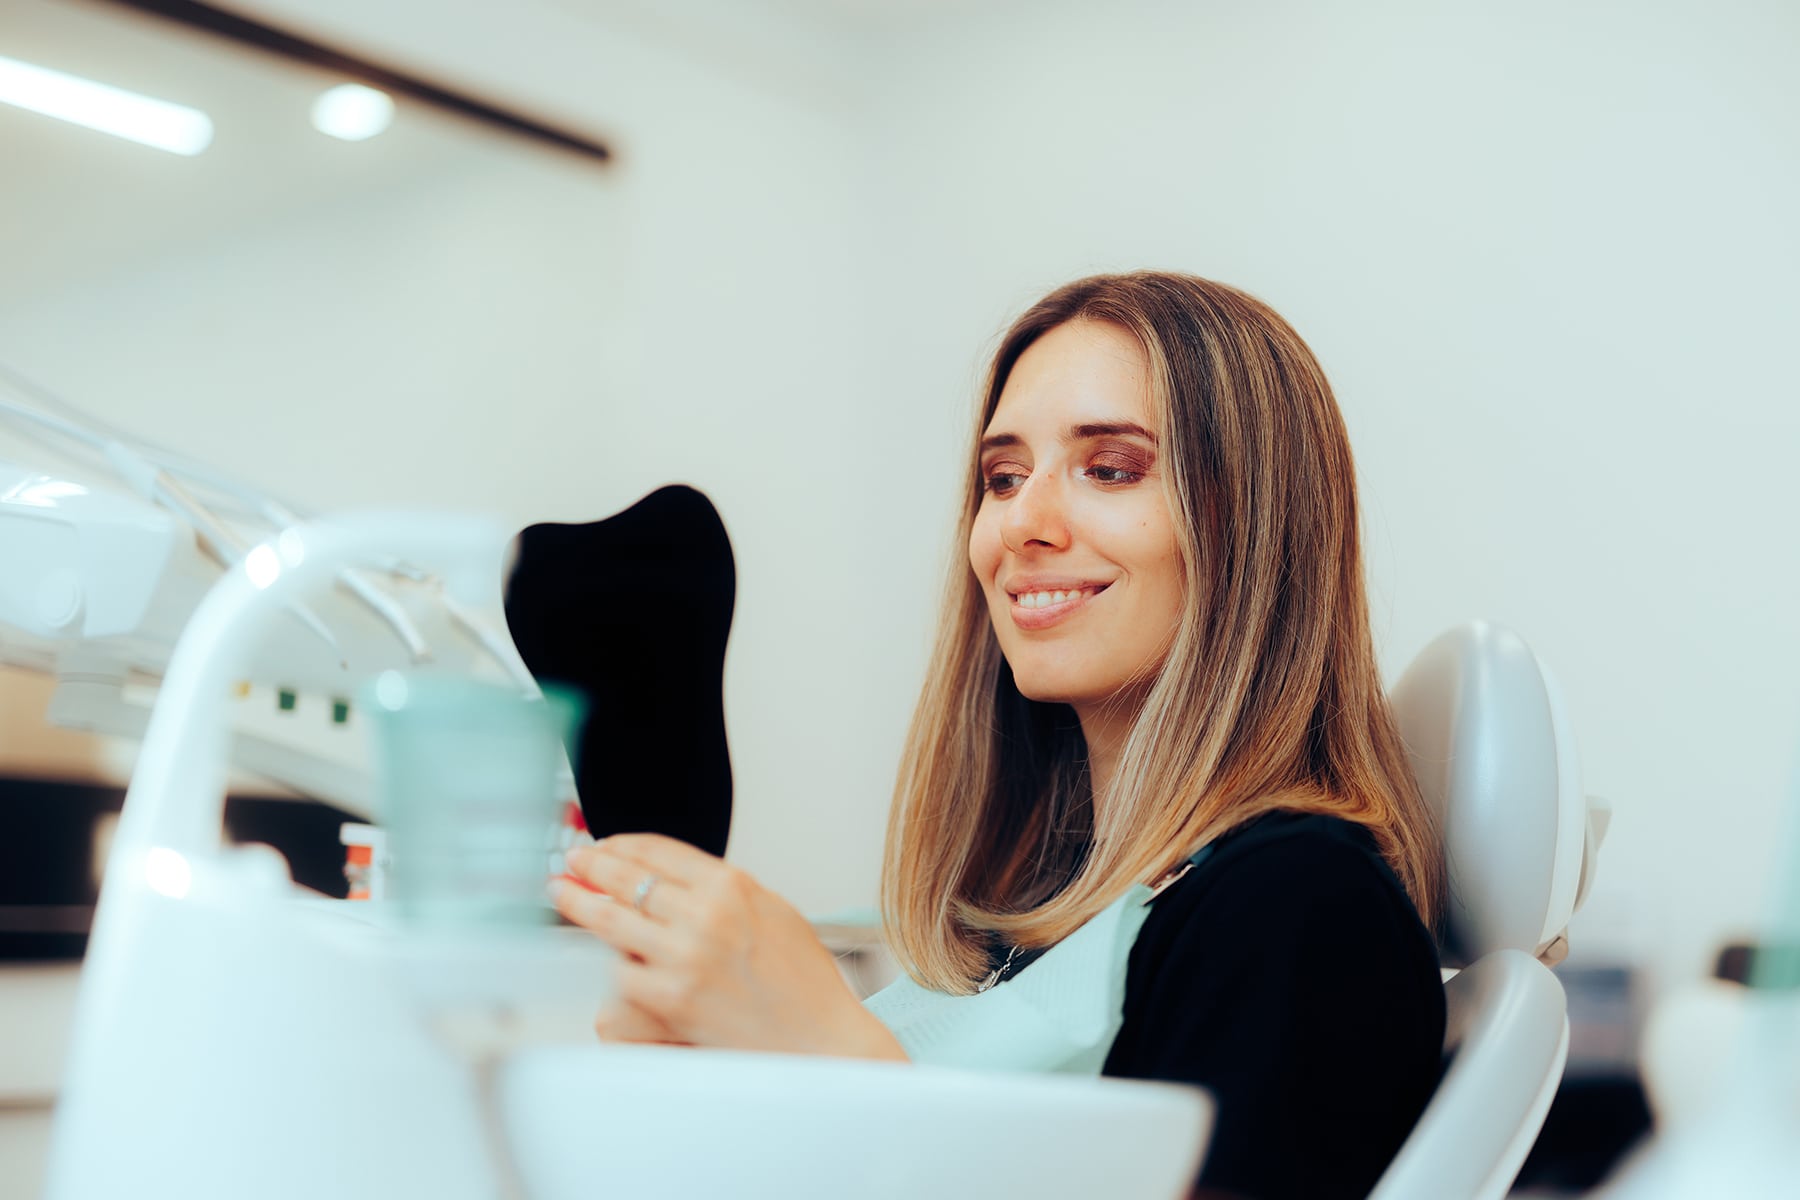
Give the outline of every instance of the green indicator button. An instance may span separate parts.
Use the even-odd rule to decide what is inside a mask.
[[[290,712],[295,711],[297,704],[297,692],[292,689],[283,688],[278,691],[277,698],[279,711]]]
[[[346,724],[349,718],[350,704],[348,700],[341,698],[334,698],[332,705],[332,722],[339,725]]]

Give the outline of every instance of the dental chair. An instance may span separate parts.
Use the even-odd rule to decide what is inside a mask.
[[[1500,1200],[1516,1177],[1544,1121],[1567,1058],[1569,1036],[1564,989],[1542,959],[1559,959],[1565,930],[1591,880],[1595,854],[1610,812],[1582,795],[1575,743],[1558,687],[1520,637],[1489,622],[1471,622],[1441,635],[1416,658],[1392,691],[1391,701],[1421,789],[1441,822],[1447,861],[1448,902],[1441,950],[1446,967],[1460,967],[1446,985],[1445,1074],[1417,1126],[1371,1194],[1371,1200]]]

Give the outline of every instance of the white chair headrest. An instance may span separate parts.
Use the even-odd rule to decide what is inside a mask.
[[[1530,649],[1516,634],[1492,623],[1475,621],[1447,631],[1427,646],[1407,669],[1391,694],[1393,709],[1419,785],[1440,820],[1447,861],[1448,894],[1444,943],[1446,965],[1465,964],[1502,947],[1535,954],[1563,933],[1582,895],[1589,824],[1575,743],[1558,686]]]

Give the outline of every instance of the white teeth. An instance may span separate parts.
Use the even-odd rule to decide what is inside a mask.
[[[1067,590],[1043,591],[1028,593],[1020,593],[1016,598],[1016,603],[1022,608],[1042,608],[1065,602],[1083,595],[1085,590]]]

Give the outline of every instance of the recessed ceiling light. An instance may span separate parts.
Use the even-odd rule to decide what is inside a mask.
[[[0,101],[139,143],[183,155],[195,155],[207,148],[213,138],[211,117],[199,110],[148,97],[21,61],[0,56]]]
[[[347,141],[360,141],[374,136],[389,128],[394,112],[394,103],[386,93],[363,85],[345,84],[330,89],[319,96],[312,108],[312,124],[322,133]]]

